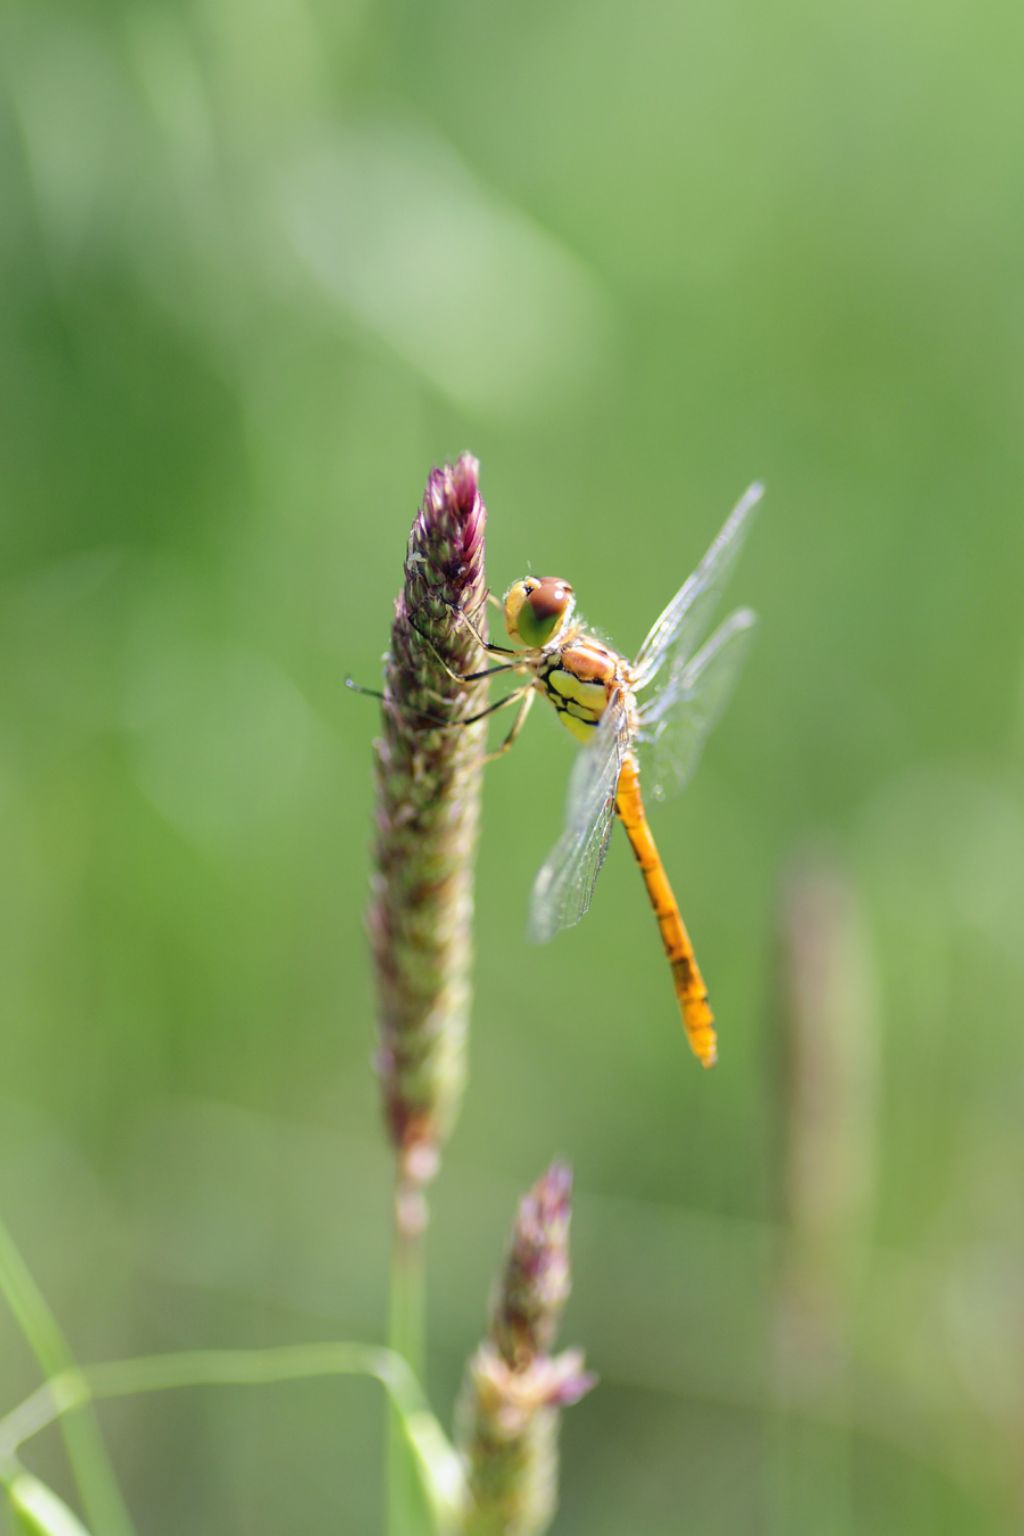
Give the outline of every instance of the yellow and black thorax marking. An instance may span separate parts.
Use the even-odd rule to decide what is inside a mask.
[[[554,705],[563,724],[577,740],[588,741],[602,714],[614,688],[628,686],[623,658],[592,637],[579,636],[559,646],[545,658],[537,673],[536,686]]]

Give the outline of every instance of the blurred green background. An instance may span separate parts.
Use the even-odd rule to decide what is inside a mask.
[[[82,1359],[192,1346],[383,1335],[389,1174],[371,1069],[373,999],[364,938],[375,708],[340,685],[378,677],[408,529],[430,466],[467,448],[481,459],[491,585],[500,590],[528,567],[570,577],[586,614],[631,652],[753,477],[769,491],[730,595],[761,613],[756,651],[692,788],[654,823],[717,1003],[723,1063],[706,1077],[682,1043],[656,932],[623,840],[617,837],[587,923],[540,952],[523,940],[529,882],[558,829],[573,746],[545,711],[485,783],[471,1088],[433,1200],[429,1389],[446,1421],[518,1194],[556,1153],[576,1166],[575,1292],[563,1337],[583,1344],[603,1383],[566,1421],[561,1533],[1008,1532],[1024,1520],[1021,1136],[1024,868],[1021,412],[1024,404],[1019,6],[858,3],[410,3],[333,0],[9,0],[0,19],[0,476],[0,839],[3,871],[0,1186],[3,1213]],[[383,1416],[374,1387],[353,1382],[152,1397],[102,1412],[130,1502],[144,1533],[379,1531]],[[0,1317],[1,1411],[34,1388],[37,1369],[7,1314]],[[46,1436],[28,1460],[67,1489],[57,1439]]]

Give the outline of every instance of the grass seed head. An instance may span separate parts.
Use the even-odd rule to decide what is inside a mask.
[[[477,460],[466,454],[454,464],[432,471],[409,538],[402,589],[397,598],[386,665],[381,737],[376,743],[376,847],[369,925],[376,968],[380,1030],[377,1060],[388,1130],[399,1161],[400,1219],[408,1226],[423,1218],[418,1193],[436,1170],[441,1148],[458,1112],[465,1076],[473,880],[485,725],[461,727],[458,723],[485,706],[486,683],[462,684],[451,676],[481,669],[486,658],[459,609],[471,615],[478,630],[485,632],[484,536],[486,512],[479,493]]]
[[[595,1384],[578,1349],[550,1354],[570,1286],[568,1243],[572,1178],[567,1166],[554,1163],[522,1201],[492,1305],[489,1332],[469,1362],[459,1405],[458,1441],[467,1469],[470,1503],[465,1526],[466,1536],[541,1536],[552,1522],[557,1504],[558,1433],[561,1410],[581,1399]]]

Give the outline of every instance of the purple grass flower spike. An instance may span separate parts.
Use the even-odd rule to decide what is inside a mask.
[[[504,1267],[493,1300],[488,1334],[469,1362],[459,1406],[459,1445],[467,1467],[470,1503],[465,1525],[466,1536],[541,1536],[553,1520],[557,1498],[559,1412],[584,1397],[596,1381],[585,1369],[581,1350],[549,1354],[570,1289],[568,1242],[572,1180],[570,1168],[556,1162],[521,1201]]]
[[[554,1163],[540,1181],[521,1200],[503,1274],[494,1294],[490,1334],[500,1355],[511,1368],[526,1366],[537,1356],[546,1353],[552,1345],[570,1289],[568,1240],[571,1208],[572,1172],[566,1164]]]
[[[398,1220],[408,1230],[426,1220],[421,1190],[436,1171],[441,1148],[458,1112],[464,1081],[468,1009],[473,866],[477,834],[485,725],[458,726],[486,704],[486,683],[463,684],[451,675],[480,670],[487,660],[459,609],[470,616],[477,630],[486,634],[484,559],[485,508],[479,494],[477,460],[465,454],[453,465],[432,471],[408,541],[404,586],[398,597],[386,665],[381,737],[376,744],[376,854],[369,925],[376,967],[380,1028],[377,1062],[388,1129],[398,1160]]]

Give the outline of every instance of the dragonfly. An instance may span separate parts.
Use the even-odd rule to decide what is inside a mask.
[[[487,654],[501,659],[497,665],[459,680],[505,672],[525,675],[524,683],[475,718],[518,704],[514,725],[492,757],[503,755],[515,742],[536,697],[545,696],[581,748],[571,774],[563,833],[535,879],[531,900],[528,934],[543,943],[585,916],[608,849],[613,821],[618,818],[633,849],[659,929],[687,1039],[703,1068],[717,1063],[717,1036],[707,988],[691,940],[648,823],[640,776],[652,801],[662,801],[681,790],[691,778],[706,739],[727,704],[749,644],[756,617],[747,607],[734,612],[705,640],[706,633],[723,588],[737,560],[764,487],[755,483],[742,496],[703,558],[655,622],[632,662],[577,618],[574,589],[562,578],[526,576],[509,587],[502,605],[511,648],[486,641],[467,612],[458,610]]]

